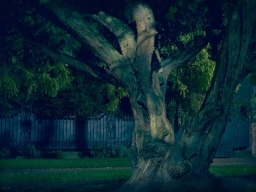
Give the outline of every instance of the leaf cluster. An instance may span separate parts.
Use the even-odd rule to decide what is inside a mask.
[[[64,114],[78,114],[82,116],[105,110],[115,111],[120,103],[120,99],[128,96],[125,90],[117,86],[100,83],[94,79],[78,73],[64,63],[54,60],[42,52],[45,46],[64,54],[93,62],[104,68],[105,64],[97,60],[93,54],[88,54],[87,48],[66,31],[58,27],[52,22],[42,16],[38,8],[49,1],[41,0],[39,4],[34,2],[13,0],[0,4],[6,9],[1,20],[2,25],[1,36],[6,48],[0,51],[0,55],[3,59],[0,66],[1,70],[0,85],[2,89],[0,93],[2,100],[1,105],[10,107],[15,103],[21,103],[27,101],[33,101],[42,115],[55,116],[60,116]],[[212,36],[219,37],[219,32],[225,24],[221,12],[214,12],[222,7],[220,1],[214,2],[218,5],[214,5],[208,0],[196,0],[192,1],[186,0],[163,0],[156,2],[152,0],[147,1],[154,11],[156,20],[156,26],[158,33],[156,37],[156,46],[159,50],[162,58],[166,57],[183,50],[195,42],[195,36]],[[217,51],[216,46],[220,40],[210,43],[209,47],[201,51],[190,63],[188,69],[178,69],[169,76],[169,87],[167,91],[167,106],[172,107],[181,114],[187,115],[199,110],[203,96],[210,84],[214,67],[214,58],[210,57]],[[126,1],[122,4],[118,1],[106,1],[94,0],[86,1],[77,0],[62,2],[76,8],[78,14],[84,15],[84,19],[99,29],[118,51],[117,39],[101,25],[92,21],[87,15],[102,11],[127,21],[132,29],[136,30],[134,24],[129,19],[129,5],[133,1]],[[181,116],[178,121],[182,123]],[[175,116],[173,112],[171,119]]]

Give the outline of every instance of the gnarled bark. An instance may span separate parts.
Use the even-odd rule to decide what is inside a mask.
[[[159,59],[159,69],[152,68],[152,56],[155,52],[154,43],[156,33],[153,12],[146,4],[138,3],[133,6],[133,15],[137,30],[137,39],[130,28],[120,20],[102,13],[91,17],[100,22],[112,31],[118,39],[122,53],[116,51],[97,29],[85,22],[79,14],[73,14],[71,10],[56,1],[50,1],[46,5],[67,28],[82,42],[90,46],[107,65],[108,74],[120,82],[128,92],[135,121],[135,129],[133,135],[131,161],[133,169],[133,175],[130,179],[119,191],[152,191],[156,185],[166,183],[192,176],[210,178],[209,167],[217,150],[220,140],[225,128],[233,94],[238,83],[249,73],[255,70],[255,56],[250,56],[251,59],[247,59],[255,50],[251,52],[248,48],[252,49],[253,28],[255,27],[255,20],[254,13],[256,12],[255,1],[243,0],[238,0],[233,7],[234,11],[230,17],[220,53],[212,83],[199,112],[188,119],[184,125],[181,139],[177,141],[174,140],[173,128],[166,117],[165,100],[165,94],[168,76],[174,68],[185,66],[187,61],[198,53],[207,44],[204,39],[198,39],[193,46],[182,52],[163,60]]]
[[[155,133],[151,133],[152,137],[148,136],[143,137],[150,138],[145,141],[143,146],[136,146],[137,152],[137,160],[134,173],[132,177],[119,191],[131,191],[150,191],[157,185],[170,182],[177,179],[181,179],[188,176],[207,178],[212,178],[208,170],[217,150],[221,137],[225,129],[226,124],[230,107],[230,103],[237,85],[247,74],[248,66],[252,67],[253,58],[248,62],[246,58],[248,47],[251,41],[252,34],[255,21],[253,18],[252,13],[256,11],[255,2],[251,3],[247,1],[239,1],[235,6],[227,27],[226,35],[222,45],[214,76],[210,90],[209,90],[199,113],[188,119],[184,125],[181,139],[174,144],[165,142],[164,138],[159,137],[156,139],[153,137]],[[161,115],[165,115],[165,112],[159,113],[158,108],[153,108],[147,107],[148,111],[154,111],[156,116],[160,119],[158,123],[154,124],[147,124],[151,129],[157,124],[164,126],[164,118],[161,118]],[[152,101],[146,100],[150,103],[155,102],[157,106],[162,106],[152,97]],[[138,141],[136,136],[140,131],[135,130],[134,142]],[[155,120],[155,115],[149,116],[149,122]],[[165,133],[169,126],[167,123],[162,133]],[[173,66],[163,65],[165,68],[169,69]],[[161,131],[160,126],[156,130]],[[213,184],[209,181],[209,185]],[[143,135],[150,135],[148,133]],[[252,12],[252,6],[254,9]],[[138,143],[143,144],[143,142]]]

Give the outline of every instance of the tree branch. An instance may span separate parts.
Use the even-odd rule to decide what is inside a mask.
[[[152,55],[154,51],[155,50],[154,45],[155,36],[157,32],[155,29],[155,23],[154,16],[152,11],[148,5],[142,3],[138,3],[133,6],[133,17],[136,23],[137,31],[137,41],[136,56],[135,65],[133,66],[138,73],[138,78],[141,80],[143,89],[146,88],[150,88],[150,84],[152,76],[151,75],[151,69]]]
[[[129,59],[131,63],[133,63],[135,55],[136,47],[135,37],[134,33],[127,24],[112,16],[108,15],[103,12],[98,13],[100,14],[94,15],[93,14],[93,18],[104,25],[105,26],[113,33],[114,33],[117,38],[119,42],[120,47],[123,55],[124,55],[125,59]]]
[[[158,62],[161,63],[162,62],[158,48],[155,48],[155,52]]]
[[[57,52],[59,51],[54,50],[47,45],[43,41],[38,38],[34,36],[33,32],[32,32],[19,22],[17,18],[10,18],[13,23],[15,23],[15,25],[14,25],[21,36],[23,37],[40,50],[47,55],[48,55],[54,59],[52,60],[60,61],[66,64],[79,70],[87,73],[90,74],[96,78],[105,80],[106,81],[113,84],[116,84],[116,80],[113,76],[113,75],[108,74],[105,69],[94,64],[86,63],[83,62],[76,58],[63,53]]]
[[[48,9],[57,16],[60,21],[71,31],[76,34],[77,37],[79,37],[79,40],[88,45],[94,51],[98,54],[99,58],[101,58],[105,63],[106,61],[107,66],[111,69],[122,63],[123,61],[122,55],[115,50],[115,49],[94,26],[90,23],[86,22],[78,12],[75,12],[68,7],[63,5],[61,2],[56,0],[57,1],[49,1],[49,2],[45,4]]]
[[[255,56],[251,56],[255,49],[255,39],[252,38],[255,32],[255,19],[254,15],[256,11],[256,1],[249,1],[237,0],[234,5],[233,3],[229,4],[231,9],[233,9],[230,13],[226,31],[225,36],[222,42],[221,48],[219,54],[216,64],[215,71],[212,81],[211,85],[207,93],[203,104],[201,108],[202,111],[205,111],[209,109],[209,113],[217,106],[227,106],[227,101],[231,101],[233,97],[235,89],[240,82],[247,76],[251,73],[256,70]],[[253,50],[249,50],[250,47]]]
[[[189,48],[182,52],[176,54],[165,59],[160,63],[161,67],[158,72],[161,73],[163,73],[163,78],[164,76],[165,80],[167,79],[170,73],[173,69],[183,67],[187,65],[187,61],[188,61],[202,50],[207,44],[207,40],[203,38],[198,38],[192,47]]]
[[[86,64],[78,59],[65,54],[54,51],[47,47],[42,45],[40,45],[42,51],[54,59],[54,60],[63,62],[64,63],[79,70],[87,73],[93,76],[98,79],[104,80],[110,83],[115,84],[116,84],[116,79],[112,76],[107,73],[106,70],[101,67],[98,66],[93,64],[87,63]]]

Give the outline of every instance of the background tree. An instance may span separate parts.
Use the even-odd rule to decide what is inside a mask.
[[[1,2],[2,11],[0,34],[1,32],[1,57],[2,61],[0,67],[0,86],[1,90],[0,95],[0,108],[2,113],[11,114],[18,108],[25,104],[33,105],[34,112],[41,118],[61,118],[67,115],[74,114],[80,117],[88,116],[104,112],[116,110],[120,99],[127,95],[123,89],[119,87],[98,81],[90,75],[85,76],[84,74],[60,61],[54,61],[47,54],[43,54],[41,47],[34,46],[41,40],[34,41],[33,36],[38,36],[41,38],[50,37],[45,43],[53,49],[57,49],[65,53],[72,55],[80,45],[76,42],[69,46],[74,39],[64,31],[56,27],[35,13],[36,11],[26,6],[26,2],[12,1],[7,2]],[[20,5],[19,9],[16,5]],[[89,55],[86,59],[90,59]],[[95,63],[99,61],[94,60]]]
[[[54,61],[63,63],[88,73],[99,79],[117,86],[122,86],[128,93],[135,121],[135,128],[133,136],[131,161],[134,172],[130,180],[122,187],[121,191],[150,191],[160,183],[169,183],[187,176],[198,177],[206,179],[210,177],[208,169],[214,157],[226,125],[232,98],[237,86],[241,80],[256,70],[255,57],[255,16],[256,8],[255,1],[231,1],[217,2],[196,0],[192,2],[184,0],[174,1],[147,1],[143,2],[127,1],[124,5],[118,1],[45,1],[35,2],[18,1],[20,6],[12,7],[18,13],[5,18],[13,22],[22,36],[39,51]],[[208,89],[206,95],[202,96],[203,102],[198,104],[198,108],[194,110],[182,124],[182,136],[180,140],[175,142],[174,137],[174,128],[166,118],[166,101],[165,96],[169,78],[171,86],[177,86],[185,95],[190,88],[201,94]],[[214,70],[211,83],[198,80],[201,90],[189,81],[197,81],[198,77],[192,75],[187,78],[188,71],[203,71],[204,67],[210,72]],[[199,69],[187,62],[201,51],[203,58],[211,59],[205,63],[201,61]],[[203,47],[208,49],[210,56],[204,56]],[[173,81],[178,68],[182,67],[177,78]],[[186,77],[186,81],[179,79],[182,75]],[[44,27],[47,22],[52,30]],[[176,96],[170,93],[170,101]],[[210,60],[216,60],[216,67]],[[176,109],[169,113],[175,113]]]

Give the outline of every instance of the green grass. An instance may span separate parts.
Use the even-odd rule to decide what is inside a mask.
[[[252,152],[249,150],[244,150],[240,151],[236,151],[235,154],[235,158],[241,158],[252,159],[256,159],[256,157],[254,156],[252,156]]]
[[[28,169],[54,169],[75,168],[94,168],[113,167],[129,167],[130,165],[129,160],[126,158],[105,158],[107,159],[100,158],[96,159],[98,158],[89,159],[91,158],[87,158],[85,159],[18,159],[4,160],[0,160],[0,170],[7,170]]]
[[[219,177],[227,177],[240,176],[244,176],[256,174],[256,166],[254,165],[241,165],[239,166],[211,166],[209,170],[214,176]]]
[[[124,170],[94,170],[80,171],[76,171],[53,173],[37,173],[31,174],[25,171],[20,173],[0,173],[0,186],[9,187],[13,191],[75,191],[106,191],[106,189],[109,191],[113,191],[120,187],[123,183],[129,179],[132,174],[132,171],[128,169]]]
[[[46,172],[48,173],[35,173],[31,174],[26,171],[19,173],[0,173],[0,183],[12,182],[15,183],[31,181],[36,182],[60,182],[64,183],[71,182],[88,182],[105,181],[126,180],[127,180],[131,177],[132,173],[133,172],[129,169],[124,169],[126,170],[95,170],[77,171],[63,172],[55,173],[57,172],[52,173]]]
[[[65,188],[69,188],[72,187],[73,191],[92,191],[90,190],[105,191],[106,187],[110,191],[113,189],[120,186],[131,177],[132,173],[131,169],[100,169],[78,170],[74,169],[67,172],[43,172],[29,173],[28,169],[42,169],[83,168],[92,168],[115,167],[129,167],[129,160],[125,158],[89,159],[28,159],[6,160],[0,160],[0,169],[5,170],[16,170],[25,169],[17,172],[4,172],[0,173],[0,186],[12,186],[14,191],[46,191],[51,190],[51,187],[55,187],[57,191],[65,191]],[[256,175],[256,166],[243,165],[239,166],[215,166],[210,167],[209,171],[217,177],[228,177],[239,176]],[[256,189],[256,185],[251,184],[247,186],[247,191],[253,191]],[[16,190],[15,190],[15,186],[17,186]]]
[[[88,170],[84,171],[76,170],[68,172],[55,172],[39,173],[41,172],[31,174],[26,169],[22,172],[9,173],[0,173],[0,182],[20,182],[33,181],[38,182],[42,181],[49,182],[75,182],[88,181],[93,182],[103,180],[108,181],[112,181],[120,179],[124,179],[126,180],[130,178],[133,172],[129,169],[113,170],[105,169],[107,170],[99,170]],[[219,167],[215,166],[210,168],[210,172],[216,176],[219,177],[244,176],[249,175],[256,174],[256,166],[221,166]]]

